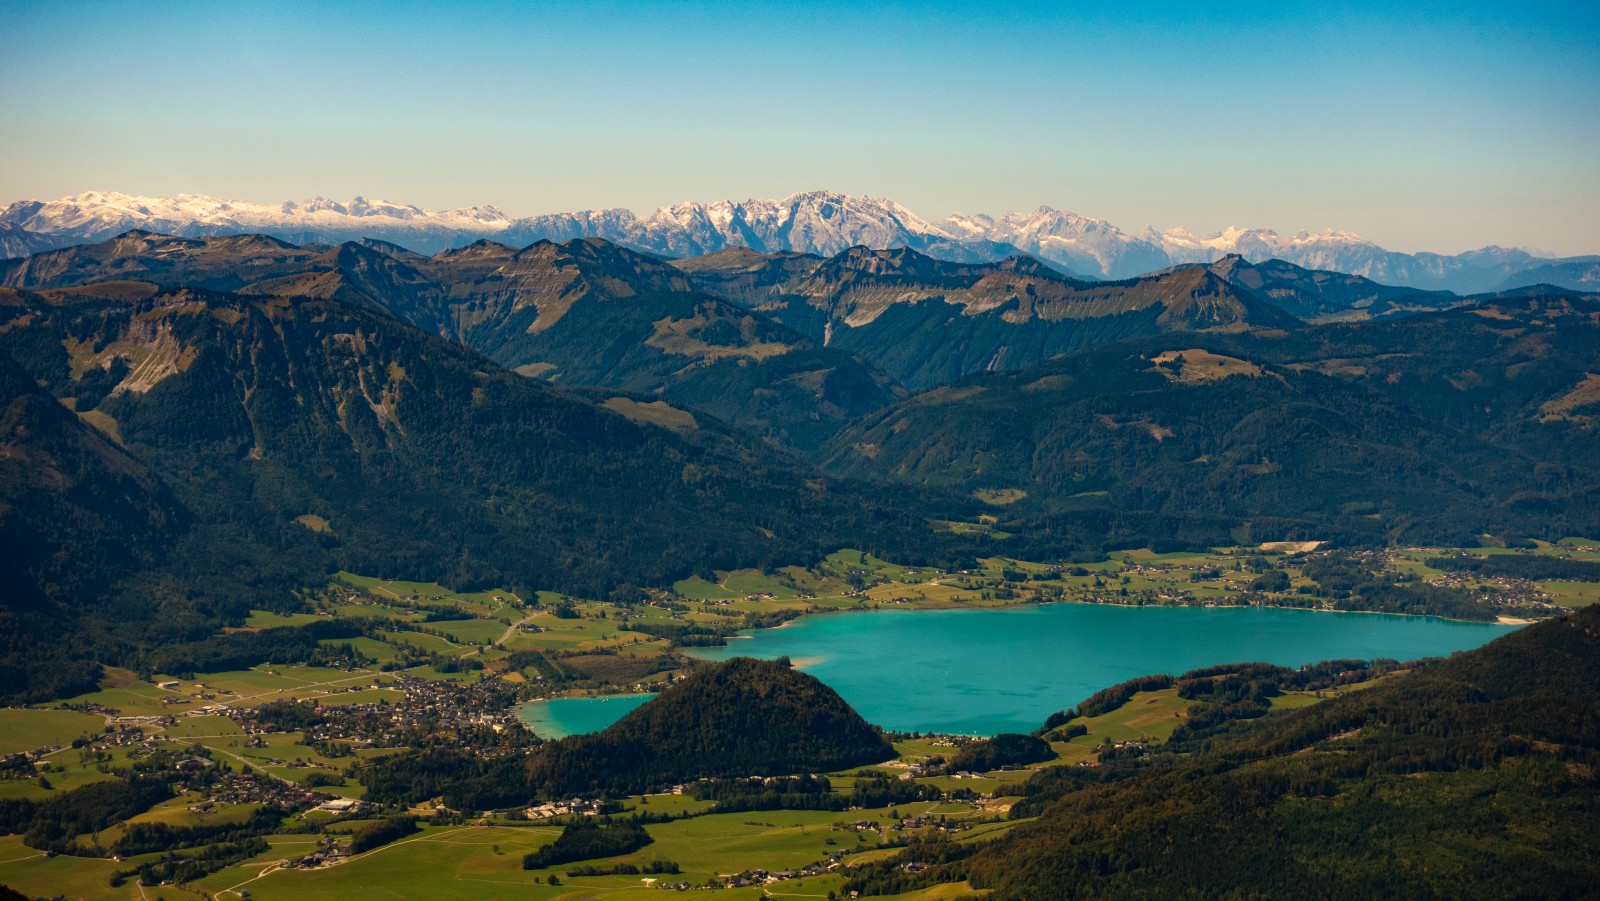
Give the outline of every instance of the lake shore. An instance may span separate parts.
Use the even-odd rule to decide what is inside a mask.
[[[805,617],[790,628],[757,630],[735,645],[691,649],[691,655],[710,662],[743,655],[767,659],[786,657],[830,686],[872,722],[890,730],[982,735],[1035,729],[1052,711],[1069,708],[1094,692],[1132,678],[1157,673],[1177,674],[1214,665],[1258,661],[1292,668],[1329,659],[1413,659],[1444,656],[1478,646],[1517,627],[1419,616],[1311,617],[1312,610],[1265,607],[1126,606],[1072,602],[1056,602],[945,610],[882,609],[854,617]]]
[[[795,617],[773,626],[751,628],[726,637],[729,643],[750,641],[760,634],[792,628],[808,620],[837,615],[897,612],[977,611],[999,611],[1056,605],[1154,610],[1191,609],[1220,610],[1275,610],[1314,613],[1414,618],[1472,625],[1527,626],[1539,620],[1501,615],[1492,620],[1475,620],[1424,614],[1355,610],[1339,610],[1322,607],[1308,607],[1260,603],[1256,604],[1134,604],[1105,600],[1089,600],[1077,598],[1026,598],[1004,603],[969,604],[956,601],[920,601],[916,603],[827,608],[814,606]],[[554,700],[635,696],[637,692],[584,689],[529,699],[525,704]],[[823,658],[813,655],[792,659],[797,669],[813,666]],[[699,655],[706,648],[689,648],[689,657],[697,659],[710,659]]]

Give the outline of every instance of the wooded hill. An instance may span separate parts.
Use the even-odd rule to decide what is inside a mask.
[[[442,747],[385,761],[363,773],[368,798],[385,802],[416,802],[437,796],[453,807],[472,809],[516,806],[537,799],[557,799],[575,796],[616,796],[659,791],[704,778],[764,776],[827,772],[882,762],[895,756],[892,746],[829,687],[792,667],[786,657],[775,661],[736,658],[700,668],[601,732],[548,742],[534,750],[487,759],[460,747]]]
[[[544,797],[558,797],[602,791],[614,794],[630,794],[712,777],[778,775],[827,772],[881,762],[895,756],[892,747],[835,692],[814,677],[794,669],[786,658],[773,661],[737,658],[699,670],[599,733],[571,737],[545,745],[527,763],[528,782]]]

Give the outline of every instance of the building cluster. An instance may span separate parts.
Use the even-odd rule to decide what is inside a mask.
[[[366,802],[356,799],[339,797],[330,799],[316,806],[313,810],[340,815],[358,813],[372,806]]]
[[[317,705],[318,721],[303,728],[304,742],[342,742],[392,748],[410,743],[415,737],[485,728],[500,733],[522,728],[514,712],[509,711],[503,691],[493,682],[455,683],[403,675],[382,687],[400,691],[404,697],[391,701]],[[255,709],[229,709],[227,713],[247,733],[254,735],[301,729],[285,728],[260,715]]]
[[[536,820],[568,815],[597,815],[601,812],[602,802],[595,799],[572,798],[565,800],[549,802],[523,810],[525,817],[530,820]]]
[[[903,818],[889,826],[891,831],[905,831],[929,829],[946,834],[952,834],[972,829],[972,824],[965,821],[951,821],[941,817],[925,814],[916,816]]]
[[[256,774],[223,773],[205,788],[206,799],[214,803],[244,804],[249,803],[280,806],[290,809],[297,809],[314,803],[324,796],[272,777]]]
[[[850,823],[836,822],[832,824],[830,828],[835,831],[880,832],[882,826],[876,821],[872,821],[861,819]]]
[[[331,838],[324,838],[313,852],[296,859],[284,860],[279,866],[285,869],[314,869],[336,865],[350,859],[348,849]]]
[[[811,863],[799,868],[790,870],[770,871],[758,868],[741,872],[727,877],[723,887],[730,888],[759,887],[788,880],[827,875],[838,870],[842,859],[849,853],[841,850],[835,852],[824,860]]]
[[[1487,604],[1516,608],[1539,613],[1560,613],[1562,609],[1550,603],[1550,596],[1536,583],[1530,580],[1505,576],[1486,576],[1477,573],[1447,572],[1430,582],[1434,586],[1446,588],[1453,588],[1470,592],[1475,600]]]

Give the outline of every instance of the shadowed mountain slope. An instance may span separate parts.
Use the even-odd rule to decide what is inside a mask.
[[[806,488],[807,469],[708,423],[679,420],[674,428],[635,422],[624,416],[651,405],[623,399],[577,395],[502,371],[473,351],[424,334],[385,316],[332,300],[252,298],[178,289],[131,301],[82,290],[18,298],[1,341],[55,392],[115,425],[128,448],[169,475],[182,475],[194,496],[267,507],[278,522],[308,513],[328,518],[352,570],[437,573],[445,565],[452,581],[500,579],[525,568],[527,582],[574,577],[596,590],[606,582],[604,559],[631,560],[640,577],[664,577],[673,557],[715,566],[750,553],[775,562],[834,529],[822,521],[781,526],[785,516],[808,508],[832,521],[835,503],[826,487]],[[693,550],[657,545],[691,516],[704,526]],[[619,516],[631,525],[625,535],[604,523]]]
[[[184,513],[154,472],[99,431],[85,424],[48,393],[12,358],[0,350],[0,585],[0,680],[7,695],[46,696],[92,687],[96,669],[78,657],[91,637],[74,633],[80,612],[115,591],[119,583],[158,563],[164,545],[184,528]],[[37,637],[52,634],[50,642],[39,643]]]

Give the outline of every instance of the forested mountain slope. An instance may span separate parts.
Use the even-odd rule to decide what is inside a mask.
[[[158,477],[106,436],[82,422],[45,391],[11,357],[0,350],[0,548],[0,595],[0,680],[10,693],[47,693],[92,682],[94,673],[81,656],[93,638],[73,632],[80,610],[100,603],[124,581],[159,563],[163,546],[186,527],[184,513]],[[54,638],[43,645],[35,640],[46,633]]]
[[[888,477],[975,492],[1023,492],[1037,508],[1154,511],[1170,516],[1227,517],[1236,525],[1267,525],[1312,537],[1393,537],[1462,542],[1483,531],[1586,535],[1596,527],[1594,502],[1600,481],[1593,383],[1600,368],[1600,302],[1560,292],[1488,300],[1470,308],[1398,319],[1274,332],[1174,335],[1095,347],[1022,372],[977,375],[911,398],[866,419],[831,444],[828,464],[835,472]]]

